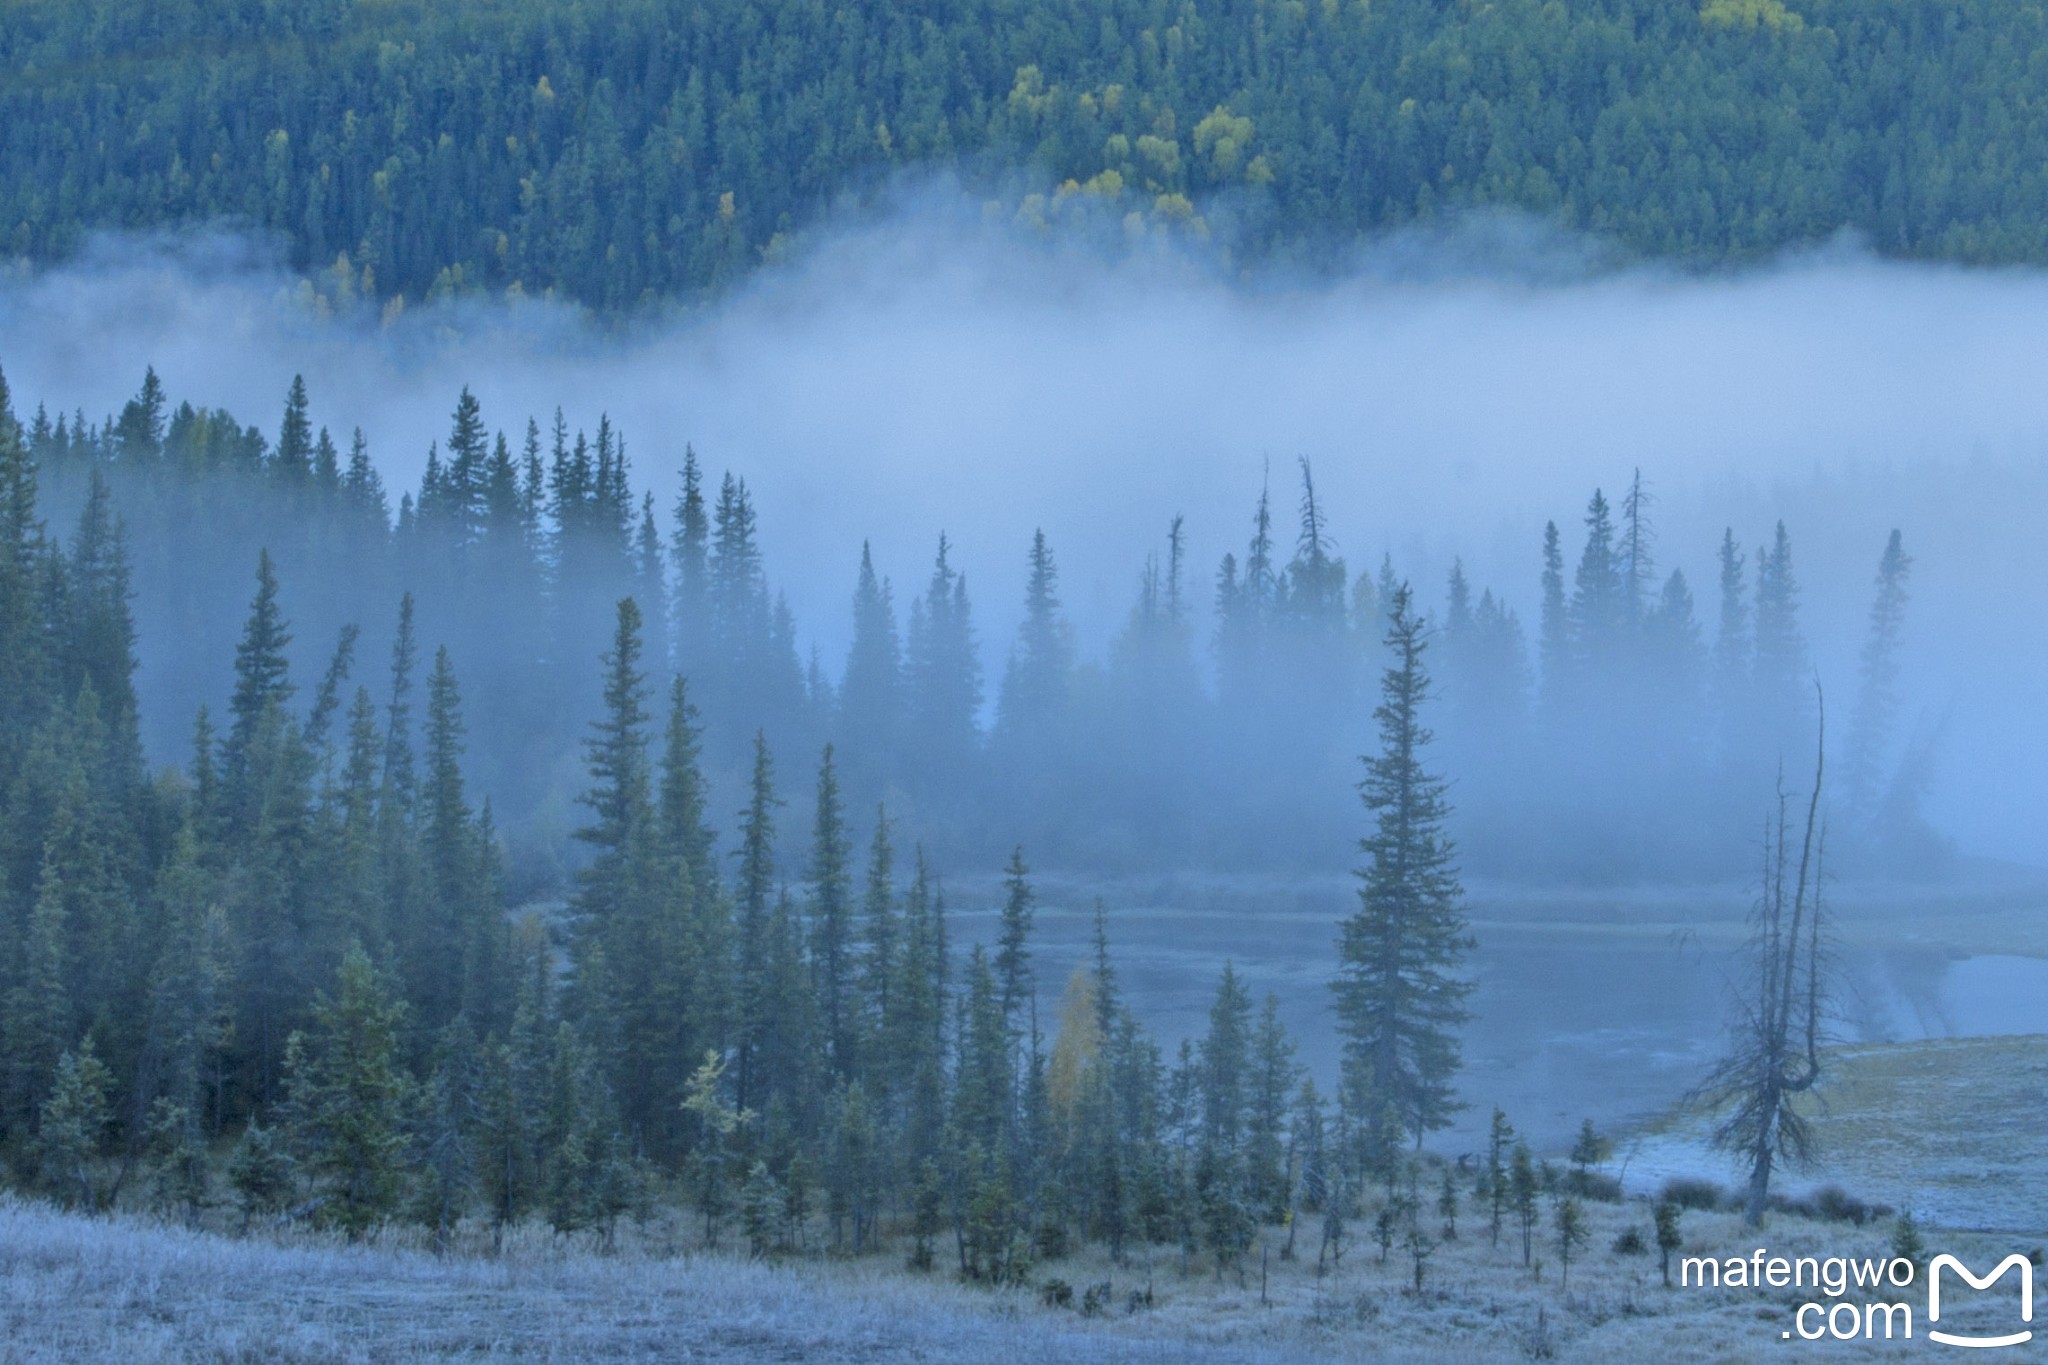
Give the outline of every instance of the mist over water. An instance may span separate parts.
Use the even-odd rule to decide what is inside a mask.
[[[1218,559],[1243,547],[1267,464],[1287,546],[1298,457],[1307,457],[1352,575],[1387,555],[1435,610],[1454,556],[1534,627],[1541,528],[1555,518],[1573,560],[1584,501],[1597,484],[1614,500],[1638,466],[1654,492],[1659,568],[1684,567],[1704,619],[1712,620],[1713,550],[1725,525],[1752,551],[1783,518],[1796,546],[1803,627],[1830,697],[1849,700],[1878,554],[1896,525],[1915,559],[1901,724],[1940,736],[1928,803],[1931,821],[1965,853],[2048,862],[2048,731],[2037,702],[2048,689],[2048,542],[2038,532],[2048,514],[2048,274],[1898,266],[1844,249],[1742,274],[1693,277],[1642,269],[1560,278],[1558,242],[1535,241],[1526,261],[1438,256],[1408,240],[1339,280],[1233,279],[1206,254],[1153,251],[1107,256],[1052,249],[939,212],[909,212],[847,232],[760,277],[715,309],[606,329],[547,301],[413,305],[396,317],[322,317],[257,248],[231,239],[103,240],[72,266],[0,285],[0,358],[24,419],[39,402],[98,421],[121,406],[153,363],[174,400],[225,408],[271,432],[293,374],[308,376],[316,425],[363,429],[393,495],[413,486],[462,386],[474,389],[488,424],[514,437],[559,405],[573,428],[607,413],[624,432],[636,487],[652,487],[665,517],[686,442],[710,470],[741,473],[755,495],[767,572],[832,672],[846,655],[852,582],[864,539],[907,604],[944,529],[971,584],[992,699],[1021,610],[1026,546],[1038,526],[1051,538],[1083,657],[1102,658],[1173,515],[1186,515],[1193,597],[1205,608]],[[152,698],[145,635],[143,701],[174,716],[152,733],[183,733],[190,700]],[[1207,661],[1211,621],[1196,614],[1197,655]]]

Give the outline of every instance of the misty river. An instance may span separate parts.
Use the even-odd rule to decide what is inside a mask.
[[[1539,1150],[1566,1147],[1584,1117],[1610,1132],[1665,1112],[1704,1077],[1723,1048],[1748,896],[1733,887],[1724,893],[1606,893],[1583,897],[1475,892],[1470,901],[1476,979],[1458,1089],[1468,1108],[1430,1146],[1451,1153],[1478,1149],[1492,1105],[1499,1104]],[[1196,883],[1084,883],[1045,878],[1036,922],[1041,1030],[1052,1036],[1066,979],[1090,955],[1094,896],[1107,902],[1112,953],[1121,983],[1171,1058],[1181,1039],[1203,1035],[1219,970],[1229,960],[1259,1002],[1270,992],[1320,1089],[1331,1093],[1339,1047],[1328,1006],[1337,922],[1356,905],[1350,885],[1339,879],[1294,882],[1211,879]],[[1933,942],[1839,945],[1833,1042],[1898,1042],[1930,1037],[2048,1033],[2048,959],[1995,953],[1965,954]],[[949,923],[957,949],[993,939],[995,890],[969,884],[951,889]]]

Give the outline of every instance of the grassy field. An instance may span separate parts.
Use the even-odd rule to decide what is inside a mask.
[[[1914,1208],[1921,1219],[1950,1227],[2048,1231],[2048,1036],[1929,1039],[1902,1045],[1845,1047],[1830,1054],[1822,1088],[1800,1105],[1813,1121],[1820,1148],[1819,1166],[1780,1182],[1794,1191],[1832,1184],[1897,1208]],[[1674,1175],[1724,1178],[1727,1160],[1707,1148],[1710,1115],[1680,1108],[1622,1144],[1630,1186],[1647,1189]]]
[[[1528,1270],[1512,1223],[1496,1247],[1476,1214],[1428,1260],[1422,1293],[1413,1291],[1413,1264],[1398,1246],[1385,1264],[1363,1236],[1332,1272],[1318,1276],[1313,1257],[1279,1260],[1280,1230],[1266,1230],[1266,1262],[1220,1278],[1198,1260],[1183,1277],[1177,1256],[1163,1251],[1119,1267],[1086,1257],[1041,1269],[1030,1287],[993,1292],[901,1272],[896,1258],[767,1265],[708,1255],[661,1256],[637,1236],[612,1255],[534,1235],[515,1242],[503,1257],[435,1257],[408,1245],[343,1246],[315,1239],[235,1239],[123,1218],[86,1220],[22,1202],[0,1202],[0,1361],[385,1361],[422,1359],[895,1361],[1276,1361],[1313,1360],[1678,1362],[1761,1359],[1781,1346],[1795,1306],[1813,1291],[1663,1288],[1655,1254],[1615,1250],[1624,1229],[1650,1234],[1647,1203],[1588,1205],[1593,1240],[1562,1286],[1547,1215]],[[1685,1255],[1746,1256],[1758,1244],[1788,1255],[1886,1255],[1890,1229],[1778,1216],[1760,1237],[1728,1213],[1687,1213]],[[1827,1359],[1903,1358],[1926,1345],[1917,1288],[1887,1294],[1915,1306],[1915,1342],[1800,1343],[1800,1353]],[[1044,1303],[1038,1288],[1054,1273],[1078,1286],[1108,1280],[1113,1307],[1099,1318]],[[1982,1263],[2020,1244],[2012,1238],[1929,1233],[1929,1245]],[[1944,1327],[1991,1330],[2004,1299],[1950,1309]],[[1132,1310],[1128,1295],[1150,1287],[1153,1305]]]

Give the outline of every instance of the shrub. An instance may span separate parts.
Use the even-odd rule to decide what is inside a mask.
[[[1708,1180],[1686,1177],[1676,1177],[1666,1181],[1660,1195],[1660,1201],[1676,1204],[1681,1208],[1699,1210],[1713,1210],[1719,1208],[1725,1200],[1725,1191],[1716,1183]]]
[[[1829,1185],[1818,1190],[1813,1197],[1813,1204],[1819,1216],[1832,1221],[1845,1221],[1861,1226],[1875,1215],[1870,1205],[1848,1194],[1837,1186]]]
[[[1580,1197],[1598,1202],[1619,1203],[1623,1201],[1622,1185],[1619,1179],[1603,1172],[1584,1170],[1574,1170],[1568,1174],[1566,1185],[1570,1192]]]
[[[1639,1229],[1632,1226],[1623,1230],[1614,1240],[1611,1248],[1616,1255],[1635,1255],[1644,1254],[1647,1250],[1647,1245]]]

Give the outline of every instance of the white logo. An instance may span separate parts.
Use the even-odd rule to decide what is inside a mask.
[[[1946,1344],[1964,1347],[1990,1348],[2022,1344],[2032,1339],[2031,1329],[1999,1337],[1959,1336],[1932,1329],[1931,1324],[1939,1320],[1941,1311],[1941,1272],[1944,1267],[1952,1269],[1974,1289],[1987,1290],[2010,1269],[2016,1269],[2020,1277],[2022,1321],[2032,1323],[2033,1265],[2026,1256],[2015,1253],[2003,1261],[1989,1274],[1980,1278],[1954,1256],[1946,1254],[1936,1256],[1929,1268],[1929,1339]]]

